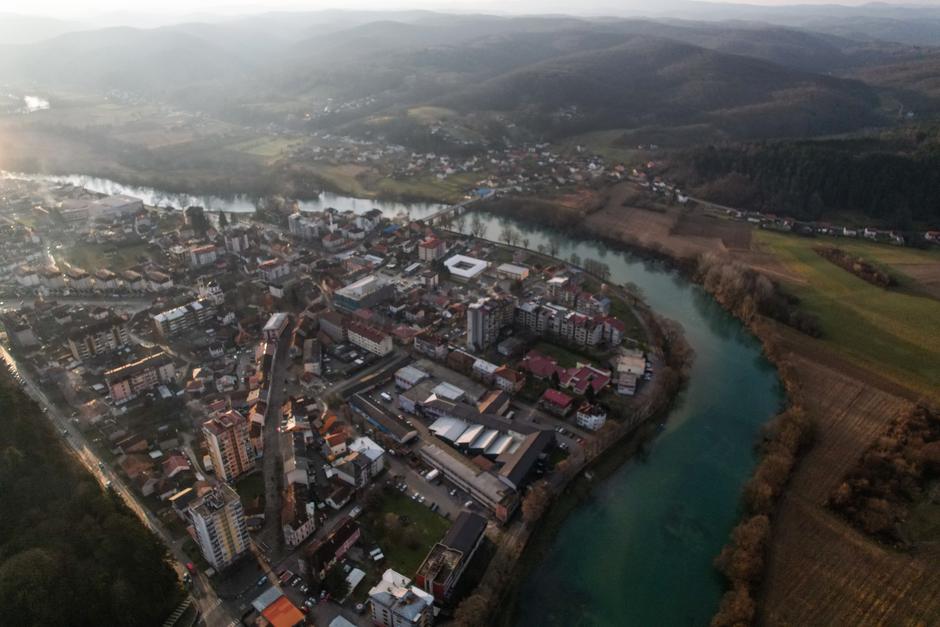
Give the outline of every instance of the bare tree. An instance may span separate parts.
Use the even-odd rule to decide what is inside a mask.
[[[553,257],[557,257],[560,249],[560,239],[557,235],[553,235],[549,237],[548,244],[548,249],[549,255]]]
[[[471,222],[471,235],[476,238],[482,238],[486,233],[486,226],[481,217],[478,213],[474,213]]]
[[[530,239],[527,237],[523,237],[522,240],[522,247],[528,250],[529,248],[530,243]]]

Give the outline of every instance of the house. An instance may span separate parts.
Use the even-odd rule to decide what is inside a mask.
[[[211,243],[206,245],[198,246],[194,247],[189,250],[189,262],[192,267],[201,267],[214,263],[218,257],[218,252],[216,246]]]
[[[545,391],[539,401],[540,406],[550,413],[560,417],[564,417],[568,415],[573,407],[573,398],[563,392],[550,388]]]
[[[268,283],[275,283],[280,279],[290,274],[290,265],[285,261],[281,259],[270,259],[259,264],[258,271],[261,278]]]
[[[518,392],[525,386],[525,376],[521,373],[504,365],[495,371],[493,375],[493,384],[498,388],[510,394]]]
[[[364,456],[368,459],[370,464],[369,469],[370,479],[373,479],[381,473],[385,467],[385,451],[374,441],[368,437],[360,437],[349,444],[349,450],[356,452]]]
[[[326,537],[308,546],[304,551],[304,555],[308,564],[309,572],[322,579],[327,571],[339,560],[343,558],[349,550],[358,540],[361,536],[361,531],[358,524],[351,518],[346,516],[333,527]]]
[[[399,389],[406,390],[411,388],[430,376],[428,373],[413,366],[408,365],[396,371],[395,376],[396,385]]]
[[[598,430],[605,424],[607,417],[607,412],[599,406],[585,400],[578,408],[576,412],[576,424],[581,427],[594,431]]]

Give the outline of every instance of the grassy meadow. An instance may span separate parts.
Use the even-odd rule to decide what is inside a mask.
[[[915,260],[922,265],[934,261],[940,270],[940,255],[857,241],[811,239],[758,231],[756,237],[758,246],[772,253],[803,281],[790,283],[787,288],[802,300],[801,307],[819,317],[823,330],[823,340],[830,348],[850,357],[856,362],[904,385],[928,394],[937,394],[937,384],[940,380],[940,300],[916,293],[914,279],[905,273],[904,266]],[[896,275],[901,283],[898,289],[886,290],[871,284],[831,263],[816,253],[813,248],[825,244],[832,244],[873,262]]]

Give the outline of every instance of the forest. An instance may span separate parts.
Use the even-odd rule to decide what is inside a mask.
[[[6,381],[0,382],[0,413],[4,418],[4,427],[0,432],[0,565],[0,607],[4,608],[3,624],[88,626],[115,625],[140,626],[161,624],[183,598],[176,575],[168,562],[164,545],[142,525],[114,492],[106,491],[66,452],[59,435],[54,432],[36,404]]]
[[[935,201],[940,195],[940,143],[937,129],[909,129],[883,137],[852,139],[781,141],[695,148],[684,153],[677,168],[687,187],[708,200],[733,206],[787,215],[800,220],[827,220],[852,214],[887,228],[906,230],[940,225],[940,207]]]

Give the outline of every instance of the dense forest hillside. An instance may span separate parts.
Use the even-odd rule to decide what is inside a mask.
[[[851,130],[879,122],[876,94],[864,84],[801,72],[750,57],[720,53],[667,39],[633,36],[625,44],[600,50],[575,54],[529,66],[469,88],[443,101],[447,105],[463,111],[486,109],[510,111],[532,128],[564,134],[607,128],[710,123],[732,136],[764,137],[813,134]]]
[[[116,495],[103,492],[97,482],[69,456],[37,406],[6,381],[0,381],[0,414],[4,419],[0,433],[0,602],[4,615],[0,621],[7,625],[67,625],[75,627],[111,625],[146,626],[162,624],[181,598],[176,575],[166,561],[165,547],[130,513]]]
[[[820,220],[837,213],[864,215],[884,225],[904,230],[917,226],[940,227],[940,131],[934,127],[927,129],[914,128],[881,136],[855,139],[758,143],[723,147],[708,146],[691,150],[679,159],[674,174],[689,187],[712,200],[733,205],[776,212],[807,220]]]

